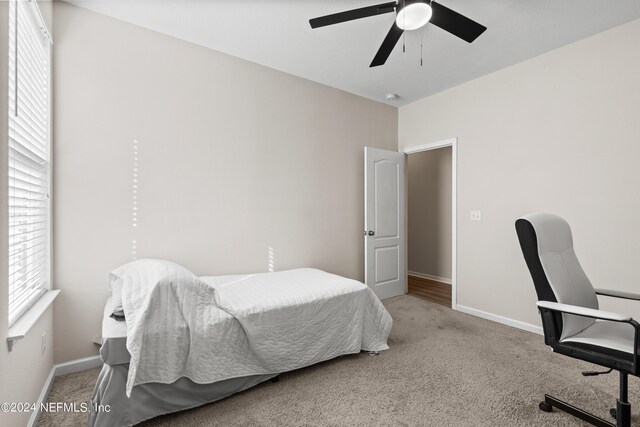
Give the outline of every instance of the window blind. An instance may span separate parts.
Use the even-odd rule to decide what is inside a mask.
[[[50,221],[49,186],[50,156],[49,150],[50,72],[50,40],[35,1],[12,1],[9,6],[9,118],[8,124],[9,140],[8,154],[9,216],[9,258],[8,262],[9,286],[9,304],[8,311],[10,327],[49,289],[50,273],[49,225]]]

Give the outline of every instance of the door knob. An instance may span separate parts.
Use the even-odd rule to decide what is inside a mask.
[[[368,235],[370,236],[374,236],[375,234],[375,232],[370,230],[369,232],[368,230]]]

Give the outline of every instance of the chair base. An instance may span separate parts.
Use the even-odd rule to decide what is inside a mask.
[[[549,395],[545,394],[545,400],[539,404],[539,408],[546,412],[551,412],[554,407],[563,411],[592,425],[599,427],[631,427],[630,418],[631,413],[630,408],[630,403],[622,402],[618,399],[616,409],[612,409],[610,412],[613,417],[616,418],[616,424],[612,423],[561,400]]]

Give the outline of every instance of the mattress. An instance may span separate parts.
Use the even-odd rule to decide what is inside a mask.
[[[165,266],[150,266],[143,276],[133,274],[122,290],[124,311],[127,318],[127,348],[131,354],[127,387],[127,396],[136,385],[147,383],[171,383],[184,376],[199,384],[212,383],[231,378],[286,372],[344,355],[367,351],[388,350],[387,340],[392,324],[390,315],[369,287],[358,281],[312,268],[305,268],[248,275],[227,284],[209,285],[186,270],[176,270],[171,279],[163,282],[154,278],[154,268],[169,269]],[[140,280],[146,274],[150,280]]]
[[[131,357],[126,347],[127,341],[127,328],[126,321],[117,321],[111,317],[111,298],[109,298],[106,303],[103,315],[102,330],[102,345],[100,351],[100,355],[104,364],[114,366],[129,363]],[[246,276],[247,275],[230,275],[226,276],[213,276],[201,277],[202,280],[213,287],[225,286],[227,284],[232,283]],[[233,321],[231,315],[228,321]]]
[[[130,355],[126,347],[127,328],[125,321],[118,321],[110,317],[111,313],[111,297],[107,302],[104,310],[102,326],[102,345],[100,349],[100,355],[104,364],[115,366],[116,365],[129,363]]]

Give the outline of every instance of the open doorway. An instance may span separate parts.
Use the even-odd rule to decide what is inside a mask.
[[[455,144],[455,140],[448,140],[440,143],[405,149],[407,155],[407,247],[408,293],[448,307],[455,307]]]

